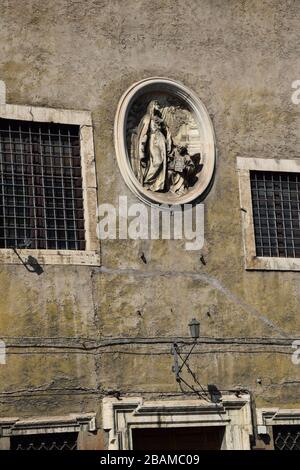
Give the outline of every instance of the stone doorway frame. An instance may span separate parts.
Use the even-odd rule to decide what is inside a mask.
[[[223,402],[216,404],[194,399],[182,400],[145,400],[141,397],[137,397],[117,399],[108,397],[103,399],[103,429],[109,433],[108,450],[133,450],[132,429],[141,428],[150,428],[199,427],[225,427],[224,435],[221,450],[250,450],[250,438],[253,432],[251,413],[250,395],[244,394],[239,397],[232,395],[223,396]]]

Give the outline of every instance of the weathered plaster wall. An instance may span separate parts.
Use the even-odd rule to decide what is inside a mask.
[[[45,266],[42,276],[31,275],[21,266],[0,266],[0,338],[5,337],[9,345],[7,366],[0,366],[0,415],[62,414],[78,411],[100,411],[101,396],[109,390],[130,393],[180,392],[171,372],[170,343],[159,343],[177,336],[187,336],[187,324],[193,315],[201,321],[201,334],[213,343],[199,345],[191,362],[202,384],[214,383],[221,389],[240,387],[255,391],[257,404],[266,406],[299,407],[300,367],[291,363],[291,338],[299,336],[300,272],[245,272],[243,265],[242,233],[236,164],[236,157],[298,158],[300,150],[300,108],[291,103],[291,82],[299,77],[299,33],[300,3],[292,0],[198,0],[151,0],[88,0],[84,2],[72,0],[30,1],[4,0],[1,5],[0,30],[0,78],[6,82],[8,103],[91,110],[93,116],[99,201],[117,204],[119,195],[127,195],[130,202],[135,200],[125,185],[117,167],[113,144],[113,122],[118,99],[130,84],[148,76],[165,76],[181,81],[194,90],[207,107],[215,128],[218,151],[218,164],[214,186],[205,201],[205,245],[202,251],[206,264],[201,264],[199,252],[185,251],[181,241],[106,241],[101,244],[102,268]],[[101,341],[116,338],[132,338],[132,344],[104,345]],[[135,344],[135,338],[156,338],[157,344]],[[227,344],[214,344],[214,338],[227,338]],[[230,338],[239,338],[240,344],[235,344]],[[141,252],[145,254],[146,264],[141,260]],[[242,338],[257,338],[247,342]]]

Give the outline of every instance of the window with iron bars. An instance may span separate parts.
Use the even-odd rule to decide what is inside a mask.
[[[12,436],[11,439],[11,450],[73,450],[77,450],[77,445],[78,433],[70,432],[64,433],[55,433],[30,435]]]
[[[9,248],[28,247],[32,249],[63,250],[85,250],[85,239],[84,218],[79,126],[75,125],[58,124],[11,120],[0,118],[0,248]]]
[[[300,425],[276,425],[278,426],[273,426],[273,430],[274,448],[276,450],[300,450]]]
[[[250,171],[251,193],[252,199],[256,252],[257,257],[283,257],[300,258],[300,173],[261,171]]]

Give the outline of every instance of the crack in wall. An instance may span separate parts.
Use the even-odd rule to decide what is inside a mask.
[[[131,275],[146,278],[157,276],[166,277],[187,277],[191,279],[205,282],[221,292],[236,305],[240,307],[244,311],[265,324],[269,328],[276,332],[283,337],[291,336],[283,330],[268,318],[260,313],[256,308],[246,303],[226,287],[222,285],[218,279],[205,273],[197,273],[189,271],[165,271],[161,270],[147,271],[143,271],[131,268],[110,268],[103,266],[99,268],[95,268],[93,272],[100,272],[104,274]]]

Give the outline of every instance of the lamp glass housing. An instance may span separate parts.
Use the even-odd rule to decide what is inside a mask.
[[[200,334],[200,322],[193,318],[189,324],[190,332],[191,335],[194,340],[196,340],[199,338]]]

